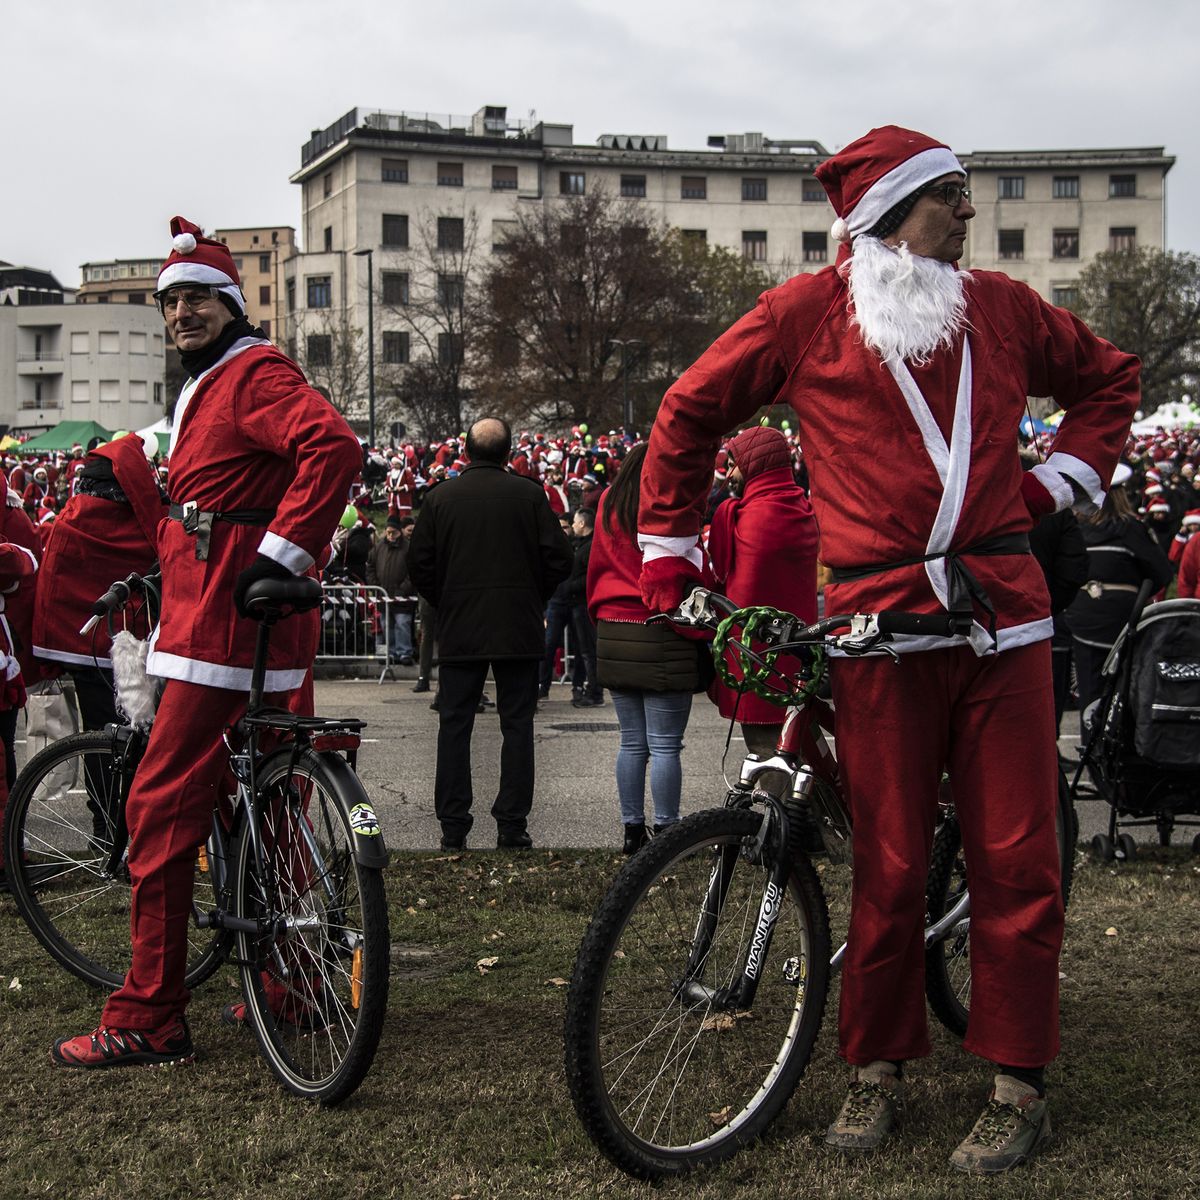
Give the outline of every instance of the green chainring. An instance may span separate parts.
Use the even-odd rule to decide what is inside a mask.
[[[827,655],[820,644],[786,652],[802,660],[802,670],[795,674],[788,674],[775,664],[776,650],[753,651],[750,645],[758,631],[765,625],[777,620],[795,620],[793,615],[771,607],[739,608],[720,622],[711,645],[717,675],[725,685],[742,693],[749,692],[773,704],[785,707],[807,699],[821,686],[827,671]],[[726,654],[726,650],[741,673],[740,678],[734,673]],[[787,681],[786,690],[771,684],[771,679]],[[740,627],[740,635],[735,638],[732,631]]]

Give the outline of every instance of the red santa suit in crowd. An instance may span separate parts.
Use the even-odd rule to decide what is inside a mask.
[[[127,807],[132,905],[133,962],[123,986],[108,1000],[102,1022],[116,1028],[155,1029],[183,1010],[189,997],[184,981],[194,860],[206,837],[225,762],[222,731],[244,713],[258,625],[235,611],[234,592],[238,575],[264,556],[295,574],[311,574],[341,514],[346,490],[362,463],[359,444],[341,416],[306,381],[296,365],[254,330],[230,343],[217,361],[186,382],[176,407],[170,452],[171,517],[161,525],[158,541],[164,588],[161,621],[151,643],[148,670],[168,680]],[[317,646],[318,616],[311,612],[279,623],[273,630],[265,684],[269,702],[299,710],[311,705],[309,674]],[[215,286],[244,314],[240,282],[227,246],[202,238],[196,225],[174,218],[174,249],[158,278],[159,289],[191,283]],[[213,518],[206,548],[175,515],[190,504]]]
[[[1184,518],[1180,533],[1174,541],[1169,556],[1172,562],[1177,563],[1178,574],[1177,581],[1177,595],[1181,598],[1196,598],[1200,593],[1200,509],[1188,511]]]
[[[996,654],[987,612],[976,602],[969,637],[898,639],[899,665],[886,656],[835,661],[833,674],[839,767],[854,819],[854,894],[841,996],[841,1054],[853,1065],[923,1056],[929,1052],[923,984],[925,888],[940,774],[949,767],[971,876],[972,1002],[965,1049],[1000,1064],[1039,1069],[1058,1052],[1057,991],[1062,915],[1054,815],[1057,773],[1049,647],[1051,624],[1045,580],[1032,554],[1015,548],[1037,513],[1070,505],[1076,493],[1098,505],[1124,443],[1139,397],[1137,360],[1096,337],[1077,319],[1001,273],[975,272],[962,285],[966,311],[948,327],[949,349],[934,345],[924,365],[871,350],[852,322],[847,279],[855,261],[844,245],[836,267],[796,277],[763,295],[756,308],[718,339],[666,394],[652,432],[642,485],[643,586],[649,606],[663,611],[682,593],[720,436],[770,403],[789,405],[807,464],[824,561],[845,576],[826,591],[829,611],[944,611],[954,603],[960,564],[983,586],[995,610]],[[888,126],[847,147],[817,169],[838,217],[833,234],[867,254],[903,256],[864,233],[923,185],[963,169],[947,148],[923,136]],[[1015,447],[1027,395],[1053,396],[1066,411],[1052,456],[1023,478]],[[930,258],[929,271],[952,268]]]
[[[413,470],[404,460],[397,456],[392,459],[392,466],[387,477],[387,489],[389,504],[388,515],[396,517],[412,516],[415,487],[415,480]]]
[[[569,502],[565,487],[559,483],[546,482],[543,486],[551,511],[557,515],[568,512]]]

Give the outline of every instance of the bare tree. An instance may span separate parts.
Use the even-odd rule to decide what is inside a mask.
[[[312,385],[320,391],[342,415],[348,418],[361,418],[368,385],[368,349],[365,331],[351,324],[347,309],[322,309],[318,320],[307,325],[297,340],[296,359]]]

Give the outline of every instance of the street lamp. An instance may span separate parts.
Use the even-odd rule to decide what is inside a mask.
[[[369,248],[353,252],[356,257],[366,256],[368,269],[368,368],[369,372],[368,441],[371,448],[375,447],[375,351],[373,325],[373,249]]]
[[[632,433],[633,420],[631,404],[628,392],[628,362],[627,357],[628,347],[644,345],[644,341],[639,339],[610,339],[607,345],[616,345],[621,347],[622,353],[622,360],[621,364],[623,387],[623,424],[626,434]]]

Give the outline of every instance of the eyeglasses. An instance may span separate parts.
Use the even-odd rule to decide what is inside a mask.
[[[169,288],[154,294],[154,299],[161,313],[174,312],[180,303],[185,304],[189,310],[196,311],[213,302],[219,294],[217,287],[207,286],[190,286],[186,287]]]
[[[963,201],[970,202],[972,193],[969,188],[961,184],[953,182],[933,184],[921,190],[926,194],[937,196],[943,203],[952,208],[957,208]]]

